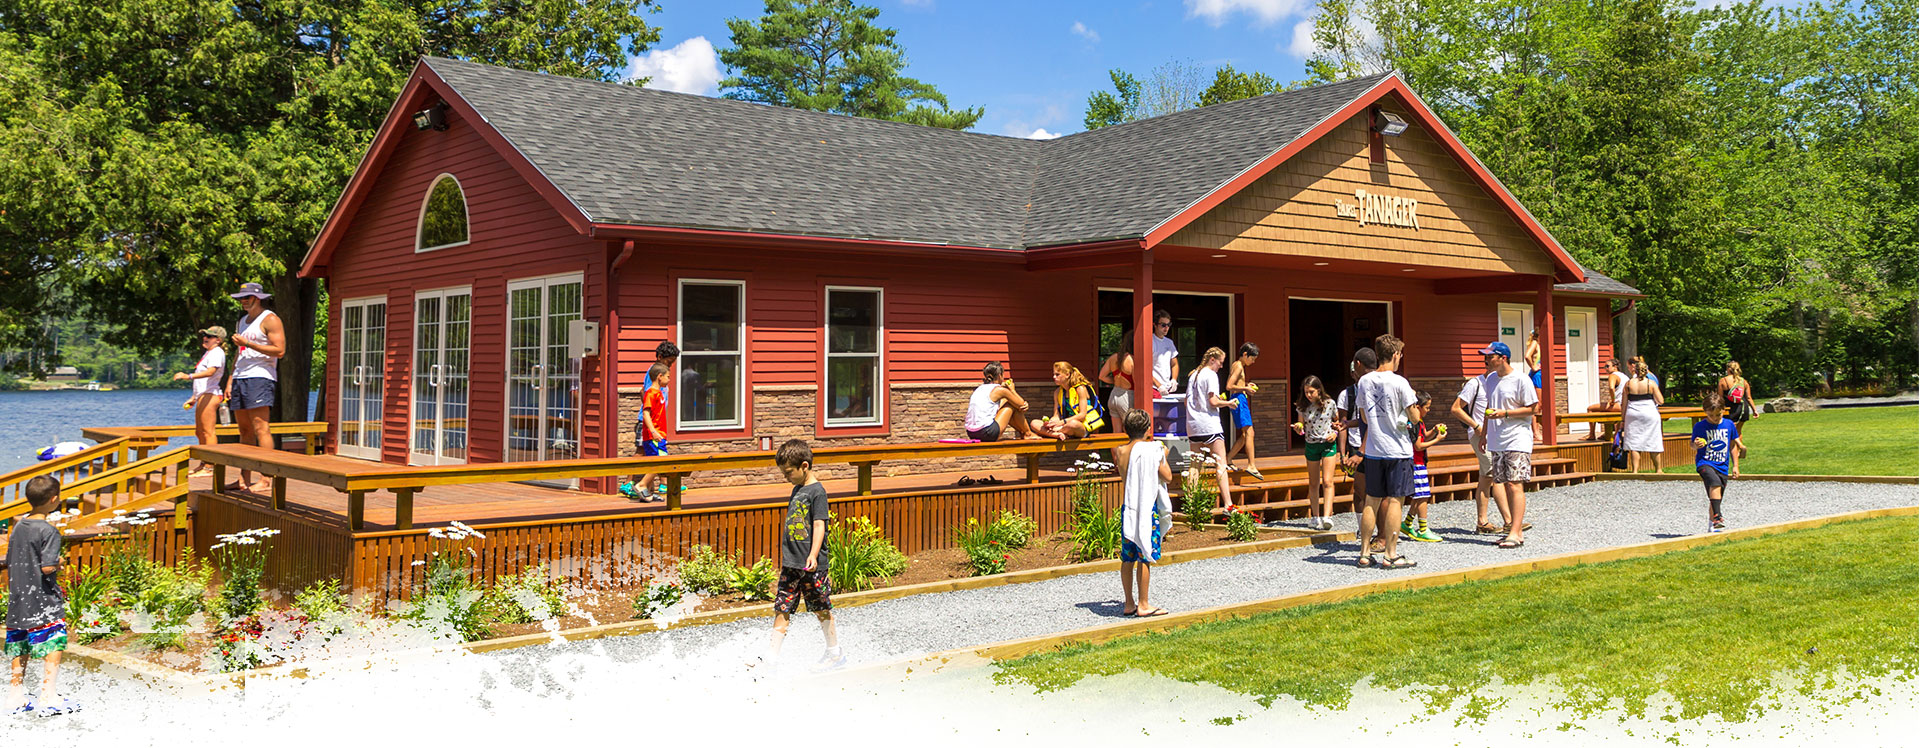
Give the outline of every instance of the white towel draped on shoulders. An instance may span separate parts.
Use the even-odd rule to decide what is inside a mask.
[[[1152,440],[1133,443],[1129,452],[1123,488],[1123,537],[1136,547],[1145,550],[1152,549],[1152,537],[1156,530],[1163,535],[1172,525],[1172,505],[1166,486],[1160,481],[1159,467],[1166,455],[1165,444]],[[1159,527],[1155,527],[1154,516],[1157,510],[1159,517]]]

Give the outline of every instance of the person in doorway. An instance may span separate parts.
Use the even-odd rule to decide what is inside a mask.
[[[1129,442],[1114,449],[1114,463],[1120,470],[1123,489],[1121,561],[1123,596],[1122,614],[1140,617],[1164,616],[1168,611],[1150,604],[1148,598],[1152,565],[1160,559],[1162,539],[1171,528],[1173,510],[1167,487],[1173,476],[1163,444],[1151,436],[1151,418],[1146,411],[1136,409],[1128,412],[1123,428]]]
[[[1318,531],[1332,530],[1331,516],[1334,475],[1339,457],[1338,433],[1333,427],[1335,415],[1334,402],[1317,376],[1309,375],[1303,379],[1300,387],[1301,397],[1296,408],[1297,421],[1293,425],[1295,432],[1304,438],[1307,474],[1308,528]]]
[[[219,404],[222,399],[222,382],[226,367],[226,354],[224,345],[227,334],[222,326],[210,326],[197,332],[202,353],[192,372],[178,372],[173,375],[173,381],[191,381],[191,394],[185,406],[194,414],[195,437],[198,444],[205,445],[214,443]],[[204,463],[189,473],[189,477],[203,477],[213,475],[212,467]]]
[[[1356,350],[1350,366],[1350,378],[1354,381],[1341,392],[1335,402],[1336,412],[1335,429],[1342,434],[1340,464],[1342,468],[1351,478],[1350,496],[1358,523],[1360,515],[1366,513],[1366,475],[1363,469],[1365,460],[1362,448],[1367,425],[1359,416],[1360,404],[1357,388],[1358,381],[1376,368],[1378,360],[1373,348],[1363,347]],[[1384,541],[1376,539],[1366,552],[1382,554],[1385,550]]]
[[[1444,438],[1446,430],[1444,424],[1432,424],[1427,421],[1432,405],[1432,396],[1427,393],[1421,392],[1416,394],[1414,407],[1415,419],[1411,426],[1413,445],[1413,494],[1409,497],[1410,507],[1400,526],[1400,533],[1412,540],[1420,542],[1440,542],[1444,539],[1432,532],[1429,525],[1430,510],[1433,499],[1427,461],[1427,450]]]
[[[245,283],[231,297],[237,300],[245,314],[239,321],[232,339],[238,349],[227,391],[234,420],[238,426],[240,443],[268,448],[273,446],[270,428],[270,411],[275,399],[277,383],[277,362],[287,351],[283,323],[264,303],[270,296],[259,283]],[[242,470],[239,481],[225,487],[232,490],[247,490],[263,494],[271,490],[271,482],[263,474],[256,483],[252,472]]]
[[[635,451],[639,456],[650,457],[665,456],[669,454],[664,428],[666,415],[665,382],[668,375],[668,364],[656,362],[649,369],[645,382],[636,434]],[[658,474],[648,473],[637,480],[623,483],[618,487],[621,494],[638,501],[659,501],[667,499],[666,492],[658,486]]]
[[[1175,391],[1178,383],[1179,367],[1177,347],[1170,337],[1172,325],[1171,314],[1164,310],[1156,310],[1154,318],[1152,361],[1153,397],[1157,399]]]
[[[1524,546],[1526,497],[1525,486],[1532,476],[1531,461],[1533,442],[1530,424],[1538,408],[1538,396],[1527,373],[1511,365],[1509,347],[1497,341],[1479,351],[1497,376],[1488,391],[1488,407],[1486,411],[1485,449],[1489,454],[1492,489],[1509,518],[1506,536],[1498,542],[1498,547],[1508,549]]]
[[[27,515],[13,525],[0,569],[8,572],[8,604],[5,614],[5,651],[11,662],[11,685],[5,712],[45,716],[77,711],[78,705],[58,695],[57,678],[62,655],[68,644],[66,620],[67,597],[60,584],[62,540],[60,529],[48,520],[60,511],[60,483],[50,476],[41,475],[28,480],[23,491],[29,507]],[[34,656],[43,660],[39,702],[29,702],[24,684],[28,662]]]
[[[1403,504],[1414,492],[1412,424],[1416,419],[1414,404],[1416,394],[1406,379],[1397,373],[1404,351],[1404,343],[1392,334],[1377,337],[1374,349],[1379,365],[1357,383],[1360,416],[1367,427],[1363,442],[1363,471],[1366,476],[1366,510],[1362,513],[1358,538],[1363,550],[1356,565],[1393,569],[1411,568],[1418,565],[1397,552],[1397,534],[1394,529],[1400,522]],[[1369,541],[1377,535],[1383,536],[1384,557],[1369,553]]]
[[[1476,533],[1486,535],[1503,535],[1512,515],[1505,501],[1505,493],[1497,494],[1492,490],[1491,457],[1486,448],[1485,429],[1486,412],[1489,408],[1489,396],[1499,377],[1491,356],[1483,356],[1485,368],[1482,374],[1471,377],[1465,382],[1452,407],[1452,412],[1458,420],[1469,428],[1468,440],[1478,463],[1478,480],[1474,494],[1477,514]],[[1489,506],[1491,498],[1503,521],[1498,525],[1490,523]]]
[[[774,599],[774,626],[768,656],[749,663],[750,667],[777,661],[792,618],[802,601],[819,618],[827,648],[814,670],[838,669],[846,664],[846,658],[839,645],[831,600],[830,549],[825,542],[830,515],[828,494],[813,472],[813,454],[805,439],[792,439],[782,444],[776,452],[776,466],[793,486],[782,527],[779,551],[781,568]]]
[[[1747,421],[1757,413],[1752,404],[1752,391],[1750,383],[1743,376],[1741,366],[1738,361],[1729,360],[1722,377],[1717,381],[1715,391],[1721,398],[1729,418],[1743,431],[1747,428]]]
[[[1122,429],[1127,412],[1133,409],[1134,372],[1133,339],[1131,335],[1123,332],[1120,349],[1105,359],[1098,373],[1099,380],[1111,387],[1108,401],[1111,424],[1117,433]]]
[[[997,441],[1008,433],[1009,426],[1023,438],[1036,439],[1042,438],[1032,432],[1026,416],[1028,404],[1017,392],[1010,373],[1000,362],[991,362],[982,368],[983,383],[971,393],[963,424],[968,438],[985,442]]]
[[[1524,359],[1535,394],[1536,402],[1543,387],[1543,374],[1541,370],[1542,354],[1537,328],[1530,331],[1524,354]],[[1531,426],[1533,438],[1537,442],[1542,441],[1541,434],[1543,426],[1543,419],[1534,421]]]
[[[1232,411],[1232,420],[1236,435],[1235,444],[1226,457],[1230,464],[1234,456],[1244,449],[1247,459],[1246,473],[1258,481],[1266,479],[1256,465],[1254,438],[1254,426],[1249,399],[1250,394],[1258,391],[1258,387],[1249,377],[1249,369],[1260,355],[1259,347],[1248,341],[1240,346],[1237,357],[1231,365],[1224,388],[1226,395],[1237,402]]]
[[[1709,502],[1708,533],[1722,532],[1725,527],[1721,511],[1724,491],[1732,478],[1739,476],[1739,462],[1746,452],[1739,425],[1730,418],[1723,418],[1726,403],[1718,392],[1708,392],[1702,405],[1707,417],[1694,424],[1692,435],[1696,453],[1696,468],[1703,481]]]
[[[1665,403],[1660,385],[1649,377],[1644,359],[1636,356],[1631,362],[1632,376],[1622,385],[1618,399],[1625,404],[1622,422],[1623,447],[1629,451],[1630,472],[1639,473],[1643,455],[1649,461],[1654,472],[1659,472],[1663,451],[1662,419],[1658,408]]]
[[[1188,436],[1191,447],[1189,459],[1197,457],[1211,461],[1215,473],[1221,507],[1232,507],[1231,484],[1228,473],[1220,408],[1237,408],[1238,402],[1222,395],[1218,374],[1225,357],[1225,352],[1215,346],[1206,350],[1199,365],[1191,375],[1186,396],[1186,412]]]
[[[1097,391],[1078,369],[1068,362],[1058,361],[1052,365],[1052,374],[1056,387],[1053,415],[1043,420],[1033,420],[1030,425],[1031,431],[1043,437],[1059,440],[1084,438],[1105,427],[1105,409],[1099,400]]]

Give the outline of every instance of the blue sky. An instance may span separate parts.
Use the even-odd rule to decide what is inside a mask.
[[[987,111],[974,130],[1005,135],[1065,134],[1080,131],[1086,98],[1091,91],[1109,86],[1106,70],[1117,67],[1139,74],[1170,60],[1190,60],[1208,71],[1227,62],[1244,71],[1262,71],[1284,82],[1304,78],[1302,51],[1294,36],[1312,8],[1311,0],[1147,0],[1008,2],[999,0],[865,0],[881,9],[879,23],[894,28],[910,62],[907,74],[936,85],[956,107],[983,106]],[[633,71],[654,76],[652,86],[718,96],[714,83],[724,73],[711,50],[731,46],[724,20],[731,17],[758,18],[764,7],[760,0],[663,0],[663,10],[649,19],[662,30],[661,42],[634,62]]]

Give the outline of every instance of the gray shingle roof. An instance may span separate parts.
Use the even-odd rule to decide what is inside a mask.
[[[1564,283],[1553,286],[1556,292],[1603,294],[1612,295],[1645,296],[1639,290],[1626,284],[1587,267],[1582,264],[1581,269],[1586,279],[1584,283]]]
[[[441,58],[426,58],[426,63],[594,222],[1017,248],[1142,236],[1374,87],[1381,75],[1212,106],[1045,141],[964,132],[760,105],[521,71]]]

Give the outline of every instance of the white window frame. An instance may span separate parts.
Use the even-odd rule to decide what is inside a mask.
[[[338,356],[340,379],[338,386],[339,392],[335,395],[336,421],[345,421],[346,380],[349,376],[345,364],[345,340],[346,309],[350,306],[368,307],[376,303],[384,308],[383,315],[391,309],[386,294],[341,299],[339,307],[339,342],[336,350],[329,352]],[[336,444],[335,455],[356,459],[379,461],[386,441],[382,432],[381,447],[371,448],[359,445]],[[384,429],[384,413],[387,406],[385,373],[386,355],[386,339],[390,331],[390,326],[383,317],[382,331],[383,343],[381,353],[383,363],[379,375],[382,379],[380,411],[376,420],[379,429]],[[361,423],[365,424],[366,420],[362,413]]]
[[[732,355],[738,360],[735,369],[735,419],[727,421],[683,421],[680,417],[681,410],[677,405],[672,409],[676,431],[698,431],[731,430],[742,428],[745,422],[745,354],[748,343],[745,330],[746,281],[734,279],[682,278],[676,282],[675,312],[675,342],[682,349],[678,365],[684,367],[690,357]],[[737,349],[732,351],[688,351],[684,339],[684,318],[685,288],[690,285],[717,286],[734,286],[737,290]],[[672,397],[677,400],[686,393],[675,392]],[[680,377],[676,374],[673,385],[677,385]]]
[[[885,290],[881,287],[826,285],[823,292],[823,331],[825,338],[822,353],[821,405],[824,425],[831,427],[878,426],[885,423],[886,398],[884,390],[886,380],[885,367],[886,330],[885,319]],[[876,320],[875,350],[871,353],[832,353],[831,348],[831,294],[836,291],[874,294]],[[832,394],[829,379],[833,358],[872,358],[875,363],[875,379],[872,394],[874,401],[870,416],[856,419],[846,418],[836,419],[829,416]]]
[[[415,408],[417,395],[413,388],[414,368],[419,360],[420,349],[419,328],[419,302],[426,297],[436,297],[442,301],[440,325],[443,331],[446,324],[445,304],[448,297],[463,295],[468,296],[468,342],[467,349],[469,358],[468,385],[468,428],[467,433],[468,455],[472,450],[472,374],[471,369],[473,309],[473,289],[471,285],[416,291],[413,298],[411,356],[408,363],[408,420],[407,461],[411,465],[465,464],[467,460],[440,457],[437,452],[431,455],[419,452],[415,437],[419,414]],[[446,349],[444,338],[440,342],[443,356]],[[430,457],[433,462],[421,462],[416,460]],[[436,418],[435,424],[438,431],[440,419]]]
[[[415,253],[421,253],[463,246],[471,244],[473,231],[470,212],[470,203],[464,186],[454,174],[443,172],[435,177],[430,183],[422,198],[416,218],[416,230]],[[466,239],[462,241],[428,247],[421,247],[424,236],[424,217],[434,190],[443,179],[450,179],[460,191],[463,216],[466,226]]]

